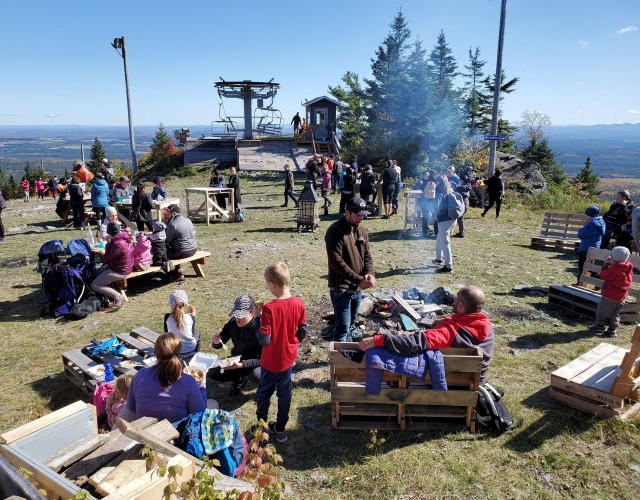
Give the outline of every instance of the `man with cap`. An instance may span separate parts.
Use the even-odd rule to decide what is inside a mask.
[[[578,230],[578,236],[580,240],[578,264],[578,280],[582,274],[589,247],[600,248],[601,242],[605,232],[605,223],[601,215],[601,208],[595,204],[588,207],[584,212],[587,217],[587,221],[583,227]]]
[[[190,219],[180,215],[180,208],[177,204],[172,204],[163,210],[163,217],[167,223],[166,232],[166,237],[167,255],[169,259],[178,259],[193,256],[197,251],[197,243],[195,237],[195,229]],[[182,279],[184,275],[181,271],[179,266],[173,268],[171,261],[168,261],[166,271],[175,271],[175,278]]]
[[[328,261],[328,284],[334,311],[334,326],[333,341],[351,341],[351,331],[354,326],[355,321],[362,297],[361,291],[370,288],[375,285],[375,275],[367,231],[360,224],[364,217],[371,215],[366,210],[366,204],[364,200],[356,197],[346,203],[344,216],[330,226],[326,232],[325,239]]]
[[[134,194],[134,190],[127,176],[121,176],[118,182],[115,186],[111,195],[112,197],[110,201],[114,204],[119,200],[123,200],[131,198]],[[130,210],[121,207],[120,211],[125,217],[130,218]]]
[[[156,201],[160,201],[166,199],[168,195],[166,188],[160,176],[155,176],[153,179],[153,184],[154,186],[151,195],[152,200]],[[158,198],[161,197],[161,199]]]
[[[261,373],[260,362],[262,347],[258,341],[255,331],[259,326],[259,318],[255,318],[253,314],[254,301],[250,296],[244,295],[237,298],[230,314],[231,318],[223,327],[219,335],[213,335],[211,346],[215,349],[222,349],[228,341],[232,340],[231,356],[240,356],[240,361],[222,370],[218,367],[212,368],[207,375],[214,380],[221,382],[232,381],[231,395],[237,395],[246,385],[250,376],[256,382],[260,380]]]

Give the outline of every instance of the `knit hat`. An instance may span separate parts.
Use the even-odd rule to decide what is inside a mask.
[[[160,185],[162,182],[162,181],[161,177],[157,176],[153,178],[152,182],[156,185]]]
[[[601,215],[602,210],[598,205],[594,204],[595,205],[590,205],[585,211],[584,213],[588,216],[592,217],[596,217]]]
[[[152,232],[154,233],[158,233],[166,230],[166,224],[160,221],[154,221],[152,224]]]
[[[119,222],[110,222],[107,226],[107,231],[106,231],[108,235],[115,236],[119,234],[121,230]]]
[[[252,298],[246,295],[237,298],[234,304],[233,310],[231,311],[230,316],[235,318],[247,316],[253,310],[254,302]]]
[[[611,257],[613,261],[619,263],[627,261],[630,255],[630,251],[626,247],[618,246],[612,249],[611,253]]]
[[[185,291],[181,290],[176,290],[171,292],[169,296],[169,304],[173,310],[177,305],[181,303],[184,305],[188,305],[188,297]]]
[[[110,206],[106,208],[106,217],[108,217],[112,215],[117,215],[117,210],[113,207]]]

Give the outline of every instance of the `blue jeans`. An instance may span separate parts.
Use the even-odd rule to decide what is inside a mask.
[[[362,294],[360,290],[356,292],[333,287],[330,291],[330,295],[334,311],[334,327],[333,340],[342,342],[351,341],[351,329],[354,324],[362,298]]]
[[[262,419],[267,423],[271,397],[277,389],[278,407],[277,412],[276,427],[277,431],[283,432],[288,421],[292,395],[292,366],[286,370],[279,373],[272,372],[262,368],[261,375],[257,391],[257,406],[256,415],[258,420]]]

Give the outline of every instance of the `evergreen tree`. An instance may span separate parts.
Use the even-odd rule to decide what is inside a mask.
[[[152,163],[156,163],[167,158],[167,150],[170,142],[170,138],[168,133],[166,132],[162,123],[160,123],[159,128],[156,132],[154,138],[150,147],[150,156]]]
[[[602,192],[597,190],[600,180],[599,176],[591,169],[591,156],[588,156],[585,162],[585,165],[573,179],[573,182],[579,190],[587,193],[591,197],[600,195]]]
[[[91,148],[91,167],[94,172],[98,172],[101,167],[103,159],[107,158],[106,153],[101,143],[97,137],[95,137],[94,142]]]
[[[495,75],[489,75],[482,80],[482,91],[478,94],[480,118],[478,124],[477,129],[484,134],[490,134],[491,132],[493,105],[495,79]],[[498,135],[507,137],[507,140],[498,145],[501,151],[511,150],[515,148],[515,144],[511,140],[517,128],[512,125],[506,120],[501,118],[501,110],[499,110]],[[507,81],[504,69],[501,74],[501,80],[500,95],[500,101],[501,103],[505,95],[513,92],[519,79],[517,77]]]
[[[481,110],[480,101],[480,92],[481,80],[484,75],[483,69],[486,61],[480,60],[480,48],[476,47],[474,52],[469,48],[469,65],[465,65],[465,69],[469,72],[462,75],[466,77],[465,102],[466,126],[470,134],[474,134],[479,131],[480,125]]]
[[[566,182],[567,178],[563,168],[555,160],[555,153],[550,147],[546,138],[539,141],[533,141],[525,148],[520,153],[521,158],[538,163],[541,168],[541,172],[549,184],[562,184]]]
[[[328,92],[343,105],[339,108],[338,125],[342,132],[341,140],[342,155],[345,157],[350,157],[358,153],[362,147],[366,123],[363,90],[360,83],[358,75],[352,72],[348,72],[341,78],[345,86],[328,87]]]
[[[6,185],[5,198],[10,199],[8,198],[13,198],[13,199],[21,197],[21,194],[18,183],[15,179],[13,174],[10,174],[9,180]]]

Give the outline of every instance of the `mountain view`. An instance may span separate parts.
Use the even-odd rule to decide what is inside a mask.
[[[130,153],[128,127],[124,126],[0,126],[0,166],[6,174],[22,175],[26,161],[35,167],[42,161],[46,172],[59,174],[72,167],[74,162],[81,158],[81,144],[87,160],[90,156],[90,149],[95,137],[99,139],[110,159],[130,163]],[[552,126],[547,129],[550,147],[557,153],[557,160],[565,169],[569,175],[574,175],[583,167],[587,156],[591,156],[593,169],[603,178],[636,176],[640,160],[640,124],[617,124],[612,125],[578,126]],[[136,151],[138,155],[147,153],[158,126],[141,126],[135,128]],[[191,125],[191,137],[198,137],[212,134],[208,125]],[[164,127],[171,136],[174,130],[184,126],[167,126]]]

